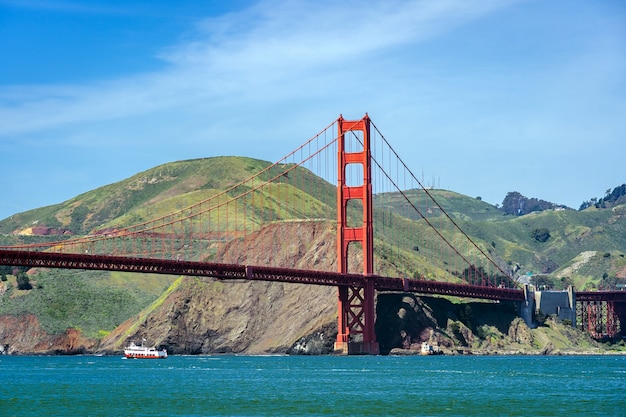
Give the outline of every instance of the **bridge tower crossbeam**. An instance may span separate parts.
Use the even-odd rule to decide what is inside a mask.
[[[338,165],[337,210],[338,225],[337,230],[337,261],[339,273],[348,273],[348,250],[358,246],[353,243],[359,243],[363,254],[363,274],[368,278],[374,273],[373,262],[373,216],[370,137],[370,120],[367,114],[361,120],[349,121],[340,116],[338,120]],[[375,281],[373,277],[367,280],[365,287],[343,286],[338,287],[338,333],[335,345],[335,352],[346,354],[379,354],[379,348],[375,332]],[[353,226],[348,223],[348,203],[355,199],[362,211],[362,224]],[[361,165],[363,184],[349,184],[346,177],[347,168],[350,164]],[[352,135],[361,146],[359,150],[347,149],[346,140],[352,140]]]

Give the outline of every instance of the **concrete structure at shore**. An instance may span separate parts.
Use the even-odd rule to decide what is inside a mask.
[[[533,286],[525,285],[524,288],[525,301],[523,301],[520,310],[520,315],[528,326],[532,328],[536,326],[536,317],[539,315],[547,316],[556,315],[562,320],[570,320],[572,327],[576,327],[576,301],[574,288],[570,286],[566,291],[537,291]]]

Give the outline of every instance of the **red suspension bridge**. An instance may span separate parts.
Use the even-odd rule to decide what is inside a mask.
[[[524,291],[518,287],[506,265],[491,248],[486,249],[467,235],[409,169],[366,114],[361,120],[346,120],[340,117],[287,156],[257,172],[251,172],[250,177],[188,206],[163,216],[125,227],[107,226],[84,236],[44,243],[0,247],[0,265],[124,271],[212,277],[220,279],[259,280],[334,286],[338,287],[338,336],[335,344],[336,350],[348,353],[378,353],[378,345],[374,331],[376,291],[399,291],[498,300],[524,301]],[[220,249],[234,241],[245,241],[266,228],[289,222],[293,227],[313,221],[337,229],[335,271],[293,269],[293,265],[272,264],[271,255],[267,265],[252,265],[220,262]],[[596,337],[603,335],[614,336],[621,332],[626,315],[626,292],[577,292],[577,323]]]

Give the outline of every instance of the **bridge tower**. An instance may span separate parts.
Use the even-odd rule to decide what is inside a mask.
[[[358,249],[359,245],[363,253],[363,261],[362,272],[367,278],[373,274],[373,220],[370,135],[370,120],[367,114],[361,120],[349,121],[340,116],[338,120],[338,175],[337,198],[337,253],[338,273],[349,273],[348,266],[348,250]],[[379,354],[379,348],[375,333],[375,299],[374,278],[366,279],[366,287],[338,286],[338,333],[335,345],[335,352],[346,354]],[[351,211],[362,210],[362,220],[358,220],[356,225],[348,222],[349,206]],[[346,172],[357,172],[356,177],[363,180],[361,184],[352,184],[348,182]],[[347,150],[347,141],[350,145]]]

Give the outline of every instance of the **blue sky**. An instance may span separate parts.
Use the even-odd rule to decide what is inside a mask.
[[[626,1],[588,0],[514,1],[510,0],[328,1],[156,1],[0,0],[0,220],[21,211],[57,203],[166,162],[222,155],[238,155],[276,161],[340,116],[359,119],[366,112],[416,175],[436,179],[436,185],[499,205],[509,190],[573,207],[626,181]]]

